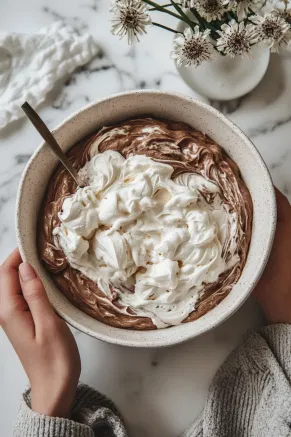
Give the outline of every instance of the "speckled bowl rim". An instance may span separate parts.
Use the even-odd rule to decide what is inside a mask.
[[[84,326],[66,314],[64,310],[52,303],[57,314],[65,320],[71,326],[92,337],[108,343],[124,346],[145,348],[154,347],[165,347],[182,343],[199,336],[215,328],[225,321],[236,312],[249,297],[260,278],[267,264],[272,247],[276,229],[277,217],[277,211],[275,190],[270,173],[261,155],[253,143],[243,132],[238,126],[219,111],[207,104],[198,100],[176,92],[153,90],[141,90],[127,91],[110,95],[109,97],[101,98],[87,105],[76,111],[59,124],[52,132],[56,132],[63,127],[67,123],[78,117],[91,108],[101,103],[110,101],[123,96],[140,95],[146,94],[153,95],[166,95],[182,99],[186,102],[196,104],[206,111],[211,113],[225,124],[245,143],[247,143],[257,161],[269,182],[269,187],[271,216],[268,218],[270,222],[269,239],[267,249],[265,253],[257,267],[257,273],[250,286],[247,292],[240,295],[225,311],[220,313],[215,319],[209,321],[208,325],[197,329],[193,332],[190,328],[196,321],[188,323],[189,329],[183,335],[175,336],[173,331],[181,325],[165,329],[170,333],[166,340],[156,339],[153,342],[151,338],[145,342],[144,338],[149,331],[140,331],[114,328],[107,325],[109,331],[120,330],[124,332],[124,338],[115,338],[111,335],[98,332]],[[23,243],[21,232],[21,225],[20,220],[21,216],[20,203],[24,188],[24,181],[29,175],[30,169],[34,160],[41,151],[45,144],[44,140],[32,155],[22,175],[18,190],[16,204],[16,229],[17,241],[22,259],[27,262],[28,260]],[[126,333],[129,331],[140,334],[140,339],[130,340],[126,339]],[[208,313],[197,320],[204,318]]]

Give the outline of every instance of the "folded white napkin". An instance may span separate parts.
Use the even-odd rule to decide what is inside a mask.
[[[10,122],[24,116],[21,106],[27,99],[34,108],[42,102],[49,91],[53,88],[57,81],[71,73],[79,66],[85,64],[93,58],[100,49],[89,34],[80,35],[71,27],[60,22],[56,22],[52,25],[42,29],[37,34],[0,34],[0,130]]]

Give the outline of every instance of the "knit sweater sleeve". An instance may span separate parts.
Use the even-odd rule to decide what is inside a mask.
[[[281,325],[267,326],[258,332],[248,335],[242,345],[234,352],[229,357],[216,375],[210,388],[205,408],[200,418],[184,433],[183,437],[291,437],[291,325]]]
[[[72,408],[71,415],[71,419],[55,418],[42,415],[36,413],[31,409],[30,402],[30,391],[28,390],[23,396],[13,434],[14,437],[127,437],[127,433],[122,420],[116,408],[112,402],[94,389],[82,384],[79,384],[76,395]]]

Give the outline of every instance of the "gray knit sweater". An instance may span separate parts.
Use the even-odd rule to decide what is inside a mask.
[[[218,372],[210,388],[205,408],[200,418],[184,433],[182,437],[291,437],[291,325],[273,325],[247,336],[244,342],[227,360]],[[70,420],[54,418],[38,415],[30,409],[30,402],[29,393],[24,394],[14,432],[14,437],[128,437],[123,423],[114,405],[105,397],[87,386],[79,385]]]

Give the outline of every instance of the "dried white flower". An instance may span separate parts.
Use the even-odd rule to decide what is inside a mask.
[[[231,20],[229,24],[223,24],[221,27],[222,31],[217,31],[221,37],[217,41],[217,49],[221,52],[233,58],[237,55],[242,55],[242,56],[251,54],[251,46],[257,41],[254,37],[254,26],[250,24],[246,25],[242,22],[238,24],[235,20]]]
[[[183,7],[187,9],[188,8],[195,8],[199,14],[209,22],[221,18],[222,16],[229,8],[225,6],[229,3],[230,0],[180,0],[179,4]]]
[[[231,9],[235,11],[237,15],[239,21],[241,21],[247,17],[251,12],[255,13],[261,9],[265,3],[265,0],[225,0],[224,3],[226,5]]]
[[[111,31],[114,35],[118,35],[121,38],[127,35],[129,45],[135,41],[139,41],[139,36],[146,34],[146,27],[150,26],[152,23],[150,15],[148,14],[149,6],[140,0],[114,0],[110,9],[112,16],[111,23],[112,21]]]
[[[191,65],[198,66],[204,61],[210,59],[214,49],[213,45],[209,39],[210,30],[206,30],[203,32],[200,31],[198,26],[195,26],[194,32],[189,26],[185,31],[183,35],[179,35],[175,37],[173,46],[173,50],[171,53],[171,58],[175,60],[178,67],[183,66],[189,66]]]
[[[270,48],[272,52],[278,52],[279,48],[287,45],[290,43],[291,37],[290,24],[283,18],[279,15],[275,13],[271,12],[262,16],[257,15],[249,18],[255,25],[255,35],[257,42],[262,42],[266,44]]]
[[[199,14],[209,22],[217,19],[221,19],[222,16],[227,12],[228,8],[225,7],[224,0],[196,0],[195,3],[195,8]]]

